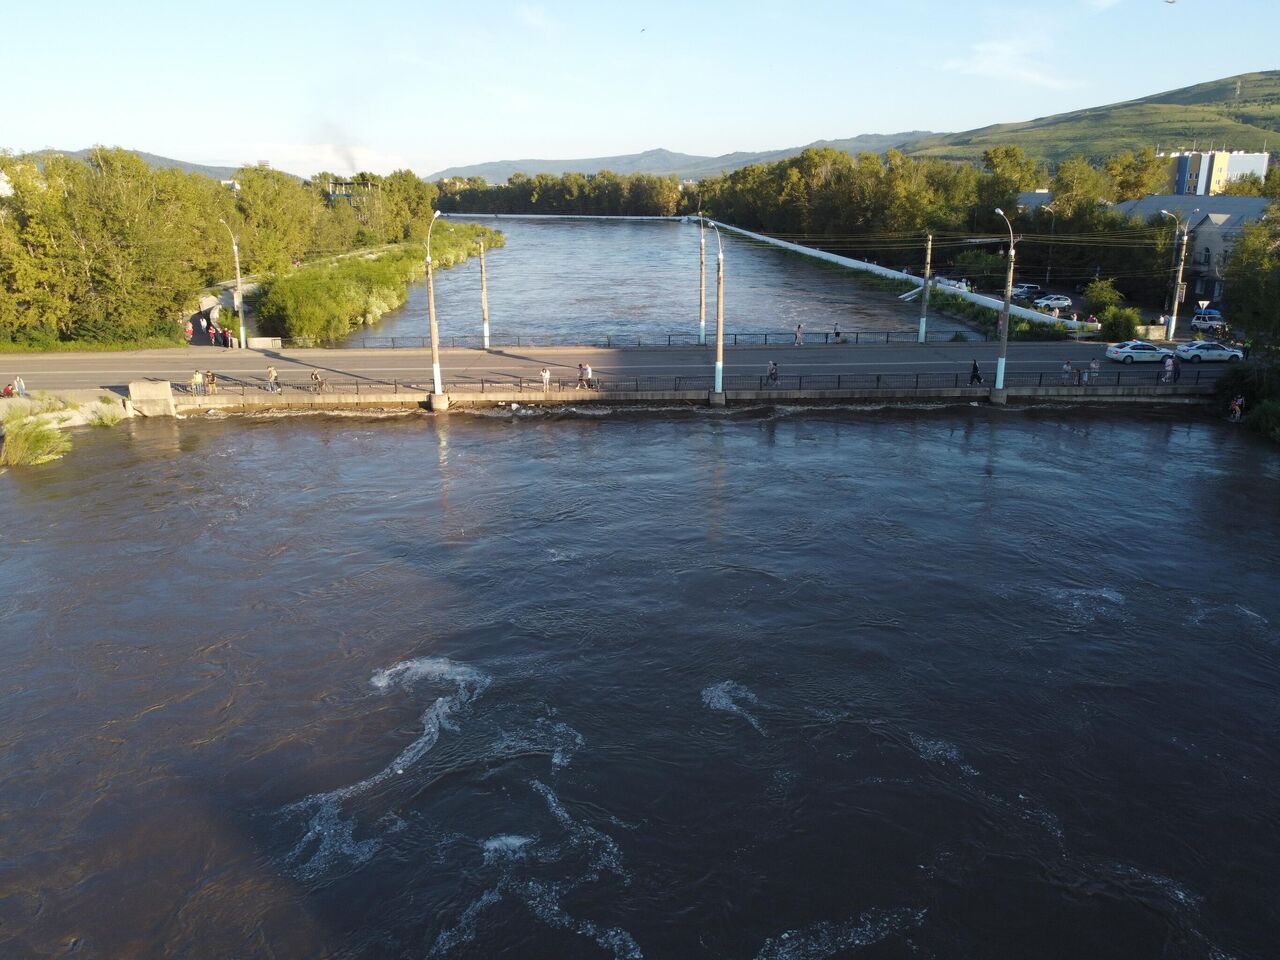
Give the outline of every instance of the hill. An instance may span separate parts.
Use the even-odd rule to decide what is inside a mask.
[[[556,175],[572,172],[591,174],[605,169],[620,174],[638,174],[675,175],[687,180],[716,175],[753,164],[772,162],[796,155],[808,147],[832,147],[853,153],[862,152],[880,153],[933,134],[921,130],[887,135],[871,134],[840,140],[820,141],[804,146],[771,151],[730,153],[719,156],[699,156],[658,149],[628,155],[564,160],[532,159],[496,161],[448,168],[429,175],[427,179],[482,177],[489,183],[503,183],[517,172],[532,176],[541,173]]]
[[[217,180],[231,180],[237,168],[202,165],[151,154],[141,151],[131,151],[153,169],[177,169],[187,173],[195,173]],[[36,151],[26,155],[38,163],[41,157],[56,154],[64,155],[81,161],[88,158],[91,148],[73,151],[56,150],[52,149]]]
[[[1280,148],[1280,71],[1266,71],[1221,79],[1129,101],[1050,116],[1019,123],[999,124],[961,133],[932,135],[912,143],[904,152],[912,156],[977,161],[985,150],[996,145],[1015,144],[1035,159],[1054,162],[1082,152],[1093,159],[1147,146],[1168,150],[1217,147],[1254,151]]]

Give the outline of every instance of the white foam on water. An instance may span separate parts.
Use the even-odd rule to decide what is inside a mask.
[[[954,744],[941,739],[925,737],[911,732],[910,739],[912,745],[922,759],[932,762],[956,765],[967,776],[979,776],[979,771],[965,761],[961,752]]]
[[[624,929],[616,927],[605,928],[589,920],[573,917],[565,911],[560,902],[563,890],[557,885],[550,885],[535,881],[528,881],[519,887],[520,894],[536,918],[551,926],[568,930],[592,940],[601,948],[611,953],[615,960],[643,960],[643,953],[632,935]]]
[[[489,865],[505,860],[522,859],[526,853],[524,848],[536,842],[536,837],[511,834],[503,834],[494,836],[482,842],[483,862]]]
[[[1123,606],[1127,599],[1123,593],[1108,587],[1093,587],[1089,588],[1047,588],[1043,592],[1067,607],[1072,621],[1078,625],[1092,623],[1102,616],[1114,615],[1117,608]]]
[[[578,559],[578,554],[553,548],[547,548],[546,552],[550,562],[558,563],[559,562],[569,562]]]
[[[466,907],[454,926],[442,931],[438,936],[428,956],[435,957],[446,955],[458,947],[473,941],[476,934],[476,920],[480,913],[499,902],[502,898],[501,888],[485,890],[479,897]]]
[[[538,780],[532,780],[529,785],[542,796],[550,812],[568,834],[571,845],[588,855],[593,871],[609,871],[629,883],[630,879],[624,867],[621,851],[614,839],[593,827],[575,820],[568,812],[552,789]],[[597,879],[592,874],[583,879]]]
[[[896,910],[871,910],[864,913],[857,919],[840,922],[821,922],[801,929],[789,931],[767,941],[756,956],[756,960],[825,960],[849,951],[881,942],[894,935],[923,924],[927,911],[923,909],[900,909]]]
[[[354,820],[342,816],[342,804],[404,773],[422,759],[437,743],[442,729],[447,728],[451,716],[481,694],[491,682],[490,678],[472,667],[443,658],[426,657],[402,662],[374,673],[370,681],[376,690],[385,692],[396,686],[409,687],[423,680],[447,681],[455,684],[455,693],[437,699],[421,716],[422,733],[377,773],[360,781],[325,793],[312,795],[283,808],[285,817],[308,816],[307,829],[299,842],[284,858],[298,876],[309,879],[321,875],[335,862],[342,859],[357,865],[371,858],[381,844],[377,839],[354,841]]]
[[[751,713],[740,705],[739,700],[756,706],[761,702],[751,690],[731,680],[725,680],[704,688],[701,693],[702,701],[709,709],[741,716],[762,736],[768,736],[758,719]]]
[[[539,754],[550,753],[553,770],[563,769],[570,763],[575,755],[585,744],[585,738],[575,729],[564,723],[540,718],[529,728],[503,735],[494,747],[494,751],[501,756],[517,756],[534,753]]]

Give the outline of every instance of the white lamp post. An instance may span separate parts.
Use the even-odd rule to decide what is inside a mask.
[[[1172,342],[1175,336],[1179,303],[1179,295],[1182,290],[1182,280],[1188,243],[1190,216],[1184,221],[1169,211],[1162,209],[1161,214],[1175,220],[1176,228],[1182,234],[1176,275],[1173,292],[1171,312],[1166,334],[1166,339]],[[1199,208],[1192,210],[1192,215],[1199,212]]]
[[[235,296],[240,332],[240,347],[244,350],[247,346],[247,338],[245,326],[242,288],[240,264],[238,252],[238,242],[234,233],[224,219],[218,220],[227,230],[231,238],[235,268],[236,284]]]
[[[711,225],[716,234],[718,251],[717,256],[717,297],[716,320],[716,353],[714,379],[714,394],[723,395],[724,325],[724,260],[722,242],[717,225],[712,220]]]
[[[995,212],[1006,222],[1009,232],[1008,262],[1002,319],[1000,326],[1000,344],[996,370],[995,389],[1003,391],[1009,330],[1011,321],[1010,312],[1015,263],[1015,243],[1011,223],[1001,208],[996,208]]]
[[[430,250],[431,234],[435,223],[441,215],[441,210],[435,210],[428,231],[426,245],[426,259],[428,294],[429,321],[433,382],[433,392],[435,396],[443,396],[438,344],[438,331],[434,296],[432,260]]]

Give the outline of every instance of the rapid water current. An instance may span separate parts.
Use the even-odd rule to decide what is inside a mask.
[[[594,958],[1269,958],[1280,941],[1280,756],[1276,748],[1280,677],[1280,452],[1230,425],[1186,412],[957,407],[912,410],[580,411],[354,417],[301,416],[129,422],[112,431],[81,431],[63,462],[0,474],[0,955],[5,957]]]

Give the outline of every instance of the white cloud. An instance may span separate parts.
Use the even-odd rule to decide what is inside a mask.
[[[1062,59],[1048,52],[1042,65],[1036,58],[1037,49],[1029,46],[1024,42],[1017,43],[1003,40],[989,40],[974,44],[968,56],[947,60],[942,65],[943,69],[957,73],[1019,83],[1060,90],[1070,88],[1077,85],[1067,79]]]
[[[1085,4],[1090,7],[1097,10],[1106,10],[1118,4],[1123,0],[1084,0]]]
[[[555,25],[552,19],[542,6],[523,4],[517,7],[515,11],[518,18],[528,27],[543,32],[550,32]]]

